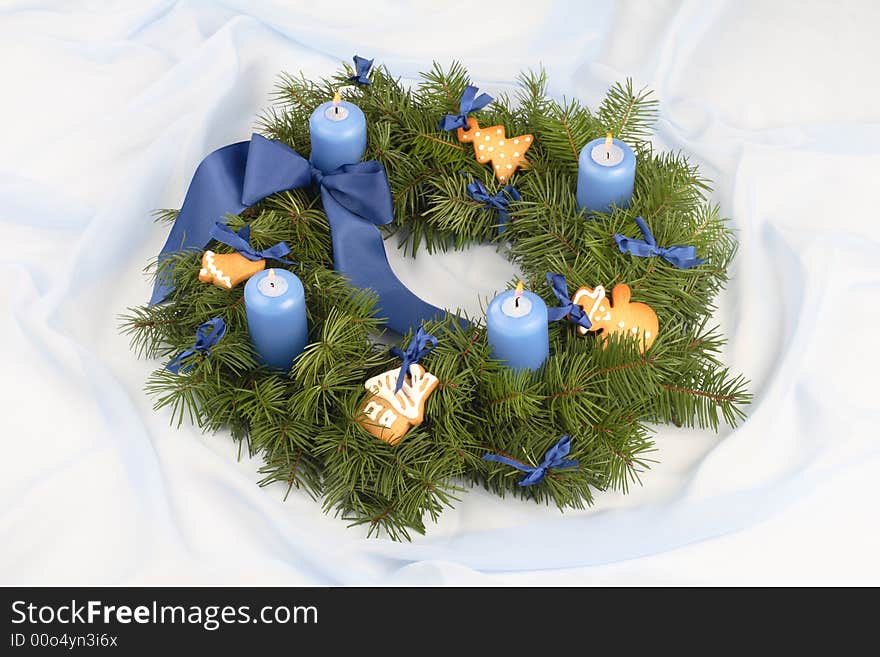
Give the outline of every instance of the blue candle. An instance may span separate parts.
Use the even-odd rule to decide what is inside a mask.
[[[259,361],[270,368],[288,371],[294,360],[304,349],[308,340],[308,329],[303,285],[298,277],[285,269],[268,269],[257,273],[247,281],[244,292],[248,328],[252,344]]]
[[[628,206],[633,195],[636,161],[635,155],[630,147],[618,139],[612,139],[610,132],[607,137],[594,140],[586,144],[580,152],[576,198],[579,208],[592,212],[610,212],[614,205],[623,208]]]
[[[504,361],[506,366],[515,369],[526,369],[535,370],[541,367],[549,355],[548,316],[546,304],[540,297],[530,292],[522,292],[519,285],[517,291],[509,290],[498,295],[490,302],[487,312],[487,323],[488,341],[492,349],[492,357]]]
[[[311,163],[325,174],[343,165],[360,162],[366,149],[367,142],[366,121],[363,112],[354,104],[341,101],[338,93],[332,102],[326,102],[315,109],[309,119],[311,143]]]

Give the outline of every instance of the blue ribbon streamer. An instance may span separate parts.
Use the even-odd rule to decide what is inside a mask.
[[[370,161],[346,165],[324,175],[312,168],[308,161],[285,144],[254,134],[250,140],[229,145],[209,154],[196,169],[177,219],[159,256],[160,263],[173,252],[184,250],[203,250],[210,240],[212,227],[226,216],[238,214],[258,201],[276,192],[318,184],[330,227],[334,267],[357,287],[370,289],[378,295],[377,316],[386,318],[385,325],[400,333],[405,333],[422,323],[443,315],[444,311],[423,301],[402,284],[389,266],[383,240],[377,227],[393,220],[393,204],[386,174],[381,162]],[[160,303],[173,291],[172,275],[166,270],[156,279],[151,304]]]
[[[568,291],[566,278],[560,274],[549,272],[546,275],[546,279],[554,294],[560,302],[560,306],[548,308],[548,319],[555,321],[561,320],[567,317],[572,322],[586,329],[590,328],[592,324],[589,318],[580,305],[573,303]]]
[[[211,353],[210,348],[217,344],[221,338],[225,335],[226,329],[225,321],[222,318],[216,317],[205,322],[198,327],[196,333],[196,339],[193,347],[187,349],[177,355],[166,365],[166,369],[176,374],[180,372],[187,372],[193,368],[195,364],[183,365],[184,360],[200,351],[209,357]]]
[[[410,365],[417,363],[433,349],[438,345],[438,339],[434,336],[425,332],[424,327],[420,326],[405,351],[395,346],[390,349],[390,353],[403,361],[398,377],[395,390],[396,393],[402,388],[406,375],[409,371]]]
[[[485,454],[482,459],[509,465],[528,474],[517,484],[521,486],[529,486],[541,482],[551,468],[557,469],[574,468],[578,466],[578,460],[564,458],[570,453],[571,441],[569,435],[561,436],[559,441],[546,452],[542,463],[536,467],[520,462],[508,457],[496,454]]]
[[[461,128],[468,131],[467,117],[468,113],[480,110],[493,101],[492,97],[485,93],[481,94],[477,97],[478,88],[470,85],[467,85],[461,97],[459,107],[459,114],[455,115],[451,114],[446,115],[440,123],[438,129],[446,131],[454,130]]]
[[[265,259],[274,259],[286,264],[293,264],[288,260],[282,258],[291,251],[286,242],[280,242],[266,249],[256,250],[250,244],[250,228],[248,224],[237,232],[217,221],[211,231],[210,236],[214,239],[233,248],[248,260],[255,261]]]
[[[683,246],[659,247],[652,233],[642,217],[636,217],[635,220],[645,240],[628,237],[619,233],[614,235],[614,239],[621,253],[629,253],[637,257],[645,257],[660,256],[666,260],[675,267],[681,269],[687,269],[702,264],[705,260],[696,257],[696,249],[693,245]]]
[[[348,82],[361,85],[370,85],[371,81],[366,77],[372,66],[374,60],[370,59],[370,60],[355,55],[353,59],[355,66],[356,74],[347,79]]]
[[[478,202],[484,203],[484,209],[489,210],[494,209],[498,211],[499,224],[498,229],[499,234],[503,233],[510,218],[507,209],[509,203],[521,200],[521,196],[516,188],[511,185],[506,186],[495,194],[491,196],[483,184],[479,180],[475,180],[467,184],[466,190],[472,199]]]

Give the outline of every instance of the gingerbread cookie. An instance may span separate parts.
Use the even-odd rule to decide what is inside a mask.
[[[400,390],[395,393],[400,368],[390,370],[367,380],[364,385],[371,393],[363,405],[358,423],[371,434],[383,441],[395,446],[412,427],[421,424],[424,418],[424,406],[426,400],[438,385],[438,379],[417,363],[409,366],[409,371]]]
[[[201,281],[214,284],[225,289],[231,289],[265,268],[265,259],[253,261],[246,258],[239,253],[217,254],[208,249],[203,255],[199,279]]]
[[[613,333],[627,333],[639,338],[640,352],[643,353],[651,347],[657,335],[659,324],[656,314],[650,306],[637,302],[630,302],[631,291],[628,285],[620,283],[613,288],[610,303],[607,297],[603,286],[598,286],[594,289],[583,286],[577,290],[572,301],[582,307],[592,324],[589,329],[578,326],[579,333],[584,334],[588,332],[602,331],[599,337],[603,340]]]
[[[463,143],[473,143],[476,158],[481,163],[489,162],[493,167],[497,179],[502,182],[508,180],[519,167],[528,168],[528,163],[525,157],[525,153],[535,139],[530,134],[507,138],[504,126],[497,125],[486,128],[481,128],[477,120],[471,117],[467,119],[469,129],[458,128],[457,133],[458,140]]]

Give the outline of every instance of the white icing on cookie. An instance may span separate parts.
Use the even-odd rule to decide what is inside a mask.
[[[224,283],[227,288],[232,288],[230,277],[217,267],[214,261],[215,252],[208,250],[205,253],[204,261],[207,266],[208,272],[214,277],[221,282]],[[205,272],[204,267],[201,272]]]
[[[604,287],[599,285],[591,293],[582,288],[578,290],[572,300],[576,304],[581,305],[580,300],[586,297],[594,300],[593,304],[587,315],[591,322],[597,321],[595,314],[600,305],[606,299],[606,293]],[[587,334],[587,329],[578,325],[578,331],[582,334]],[[610,319],[610,313],[607,313],[604,319]]]

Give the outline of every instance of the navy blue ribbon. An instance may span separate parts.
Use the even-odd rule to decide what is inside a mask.
[[[578,466],[578,460],[564,458],[570,453],[571,441],[569,436],[565,435],[545,453],[543,462],[537,467],[532,466],[502,455],[494,454],[485,454],[482,459],[509,465],[528,474],[519,482],[519,486],[529,486],[541,482],[551,468],[557,469],[574,468]]]
[[[183,250],[202,250],[209,243],[214,225],[228,215],[238,214],[258,201],[276,192],[309,186],[314,182],[319,186],[324,209],[330,225],[334,267],[357,287],[370,289],[378,295],[377,316],[384,317],[387,326],[400,333],[405,333],[424,322],[443,315],[444,311],[423,301],[404,286],[391,269],[378,227],[393,220],[393,204],[385,170],[381,163],[373,161],[345,165],[324,175],[312,168],[309,162],[284,143],[254,134],[250,141],[235,143],[212,152],[197,167],[178,217],[159,256],[160,263],[172,253]],[[153,304],[163,301],[173,291],[173,279],[167,268],[156,280],[151,300]]]
[[[390,349],[391,354],[402,360],[402,364],[396,385],[395,392],[398,392],[402,387],[409,369],[410,365],[417,363],[433,349],[438,345],[438,339],[434,336],[425,332],[423,327],[419,326],[416,333],[410,342],[405,351],[395,346]]]
[[[177,355],[166,365],[166,369],[176,374],[180,372],[187,372],[193,368],[195,364],[183,365],[184,361],[189,357],[200,352],[207,356],[211,354],[210,348],[217,344],[226,333],[226,323],[222,318],[216,317],[205,322],[198,327],[196,333],[196,339],[193,347],[188,348]]]
[[[287,255],[291,250],[285,242],[280,242],[266,249],[256,250],[250,244],[250,225],[245,226],[237,232],[234,231],[226,225],[217,221],[210,234],[212,238],[235,249],[239,253],[249,260],[254,261],[265,259],[274,259],[286,264],[292,264],[290,260],[285,260],[283,256]]]
[[[355,55],[353,59],[355,65],[356,73],[355,75],[348,78],[347,81],[354,84],[365,85],[370,85],[371,81],[367,77],[373,63],[373,59],[369,60]]]
[[[498,211],[499,226],[498,231],[499,234],[503,233],[506,228],[506,224],[511,220],[507,210],[509,203],[521,200],[521,196],[516,188],[511,185],[507,185],[495,194],[491,196],[483,184],[479,180],[475,180],[467,184],[466,188],[468,193],[473,200],[484,204],[484,209],[489,210],[494,209]]]
[[[458,128],[469,129],[467,122],[467,115],[471,112],[480,110],[493,101],[492,97],[485,93],[481,94],[477,97],[478,88],[470,85],[468,85],[461,97],[459,107],[459,114],[455,115],[451,114],[446,115],[440,123],[438,129],[446,131],[456,130]]]
[[[645,240],[628,237],[619,233],[614,235],[614,239],[620,251],[624,253],[629,253],[637,257],[645,257],[660,256],[666,260],[675,267],[681,269],[687,269],[702,264],[705,260],[696,257],[696,248],[691,245],[683,246],[659,247],[652,233],[642,217],[636,217],[635,220]]]
[[[586,329],[590,328],[592,324],[589,318],[580,305],[573,303],[568,291],[566,278],[560,274],[549,272],[546,275],[546,279],[554,294],[560,302],[560,306],[548,308],[548,319],[555,321],[561,320],[567,317],[572,322]]]

